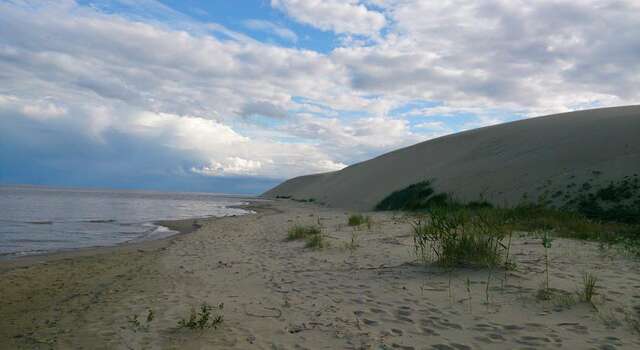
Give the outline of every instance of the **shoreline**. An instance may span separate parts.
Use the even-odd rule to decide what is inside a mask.
[[[0,257],[0,274],[18,268],[22,268],[37,264],[41,264],[63,259],[69,259],[94,255],[114,253],[120,251],[160,250],[164,248],[170,244],[172,240],[184,235],[197,231],[200,227],[197,226],[199,221],[208,221],[228,217],[234,217],[255,214],[255,210],[250,208],[260,208],[253,203],[258,202],[265,199],[257,198],[257,201],[245,199],[246,204],[228,206],[231,208],[241,209],[249,211],[245,214],[240,215],[218,216],[213,216],[171,220],[159,220],[151,222],[153,225],[166,227],[175,233],[165,237],[139,240],[135,239],[110,245],[102,246],[83,247],[43,252],[34,254],[20,255],[9,257]]]
[[[164,237],[139,240],[135,238],[128,241],[116,243],[111,245],[72,248],[48,251],[39,253],[20,255],[12,255],[13,253],[6,254],[0,257],[0,273],[12,268],[22,267],[34,264],[47,262],[54,259],[64,259],[95,254],[109,253],[121,249],[142,249],[146,248],[155,249],[159,249],[168,244],[170,240],[176,237],[196,231],[199,227],[195,226],[200,221],[206,221],[229,217],[241,216],[236,214],[224,216],[209,216],[170,220],[158,220],[150,222],[157,227],[164,227],[174,232],[173,234]],[[226,208],[242,209],[247,211],[246,215],[256,214],[252,208],[260,208],[253,203],[258,203],[261,201],[268,201],[268,199],[254,198],[256,199],[245,199],[246,204],[234,205],[229,206]],[[157,241],[157,245],[152,243]]]
[[[510,271],[462,268],[449,272],[435,265],[418,264],[412,251],[411,220],[386,212],[365,213],[373,218],[372,228],[347,226],[348,212],[305,203],[276,200],[252,204],[256,214],[197,220],[198,230],[192,220],[183,220],[174,224],[191,232],[149,242],[62,254],[41,263],[0,271],[0,349],[36,349],[100,348],[111,349],[267,349],[326,348],[379,349],[383,348],[420,349],[604,348],[633,349],[640,347],[640,334],[633,331],[627,317],[640,310],[640,263],[601,248],[595,243],[558,238],[553,242],[549,272],[552,288],[566,292],[562,300],[539,300],[535,296],[544,275],[542,258],[545,252],[537,237],[515,236],[511,248],[518,269]],[[225,317],[217,329],[194,330],[177,327],[180,320],[189,317],[189,310],[205,303],[212,306],[224,304],[224,309],[211,311]],[[318,250],[305,247],[305,241],[286,241],[287,230],[295,225],[319,225],[329,245]],[[599,279],[593,304],[582,302],[574,293],[585,271],[596,273]],[[145,323],[149,310],[153,310],[153,321]],[[136,317],[144,327],[136,326],[131,317]]]

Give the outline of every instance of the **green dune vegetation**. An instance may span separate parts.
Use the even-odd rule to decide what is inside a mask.
[[[626,251],[640,257],[640,182],[638,175],[634,174],[602,186],[588,181],[579,186],[571,186],[563,192],[554,191],[550,197],[548,189],[534,201],[524,198],[520,204],[510,207],[497,207],[483,200],[465,202],[459,201],[449,194],[436,192],[432,186],[432,181],[423,181],[394,192],[379,202],[375,208],[379,211],[395,210],[412,212],[417,218],[414,223],[414,238],[419,256],[435,254],[438,261],[450,265],[481,262],[491,265],[508,262],[508,248],[503,242],[506,236],[514,231],[534,233],[539,232],[548,232],[557,237],[591,240],[620,247]]]

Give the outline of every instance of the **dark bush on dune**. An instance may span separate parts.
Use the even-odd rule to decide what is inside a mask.
[[[455,208],[464,207],[473,209],[488,208],[492,205],[485,201],[475,201],[464,204],[458,202],[451,198],[451,196],[445,193],[436,193],[432,187],[430,181],[423,181],[412,185],[400,190],[396,191],[386,197],[376,205],[375,209],[380,211],[389,210],[400,210],[413,211],[424,210],[432,208],[449,207]]]
[[[435,191],[432,189],[430,181],[423,181],[409,186],[401,190],[396,191],[389,195],[376,205],[376,210],[415,210],[428,207],[430,202],[442,202],[446,201],[446,195],[439,194],[434,196]]]

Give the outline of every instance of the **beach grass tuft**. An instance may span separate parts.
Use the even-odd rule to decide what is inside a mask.
[[[353,214],[349,216],[348,221],[348,226],[356,227],[360,227],[362,225],[366,225],[367,229],[370,231],[373,225],[373,221],[371,217],[360,214]]]
[[[193,330],[201,330],[209,328],[217,328],[223,321],[223,314],[213,315],[214,307],[206,303],[201,303],[199,311],[192,307],[189,316],[178,321],[178,328],[187,328]],[[221,303],[214,309],[222,310],[224,305]]]
[[[362,225],[365,221],[365,217],[361,214],[353,214],[349,216],[348,221],[348,225],[351,226],[358,226]]]
[[[434,207],[429,211],[428,216],[419,217],[413,223],[413,231],[414,249],[417,256],[424,262],[434,261],[448,267],[473,265],[480,266],[495,267],[505,263],[508,258],[508,234],[504,227],[504,220],[497,212],[481,210],[476,211],[464,210],[450,210],[446,207]]]
[[[304,226],[300,225],[296,225],[288,229],[287,240],[289,241],[302,239],[306,239],[307,237],[312,236],[318,235],[322,232],[318,226],[310,225]]]
[[[591,303],[596,290],[598,278],[594,274],[590,273],[585,273],[582,280],[583,282],[583,290],[581,294],[584,301]]]
[[[305,238],[306,243],[304,247],[309,248],[316,250],[327,248],[329,244],[325,237],[320,233],[316,234],[310,235]]]

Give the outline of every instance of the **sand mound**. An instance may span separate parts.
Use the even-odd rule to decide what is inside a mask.
[[[265,197],[290,196],[295,199],[313,200],[334,207],[369,211],[381,200],[392,192],[421,181],[432,179],[436,191],[450,193],[460,200],[475,200],[482,198],[499,205],[519,203],[523,197],[536,198],[543,193],[553,193],[584,184],[604,183],[640,173],[640,106],[626,106],[565,113],[529,119],[467,131],[434,139],[388,153],[373,159],[350,166],[340,171],[293,178],[264,193]]]

